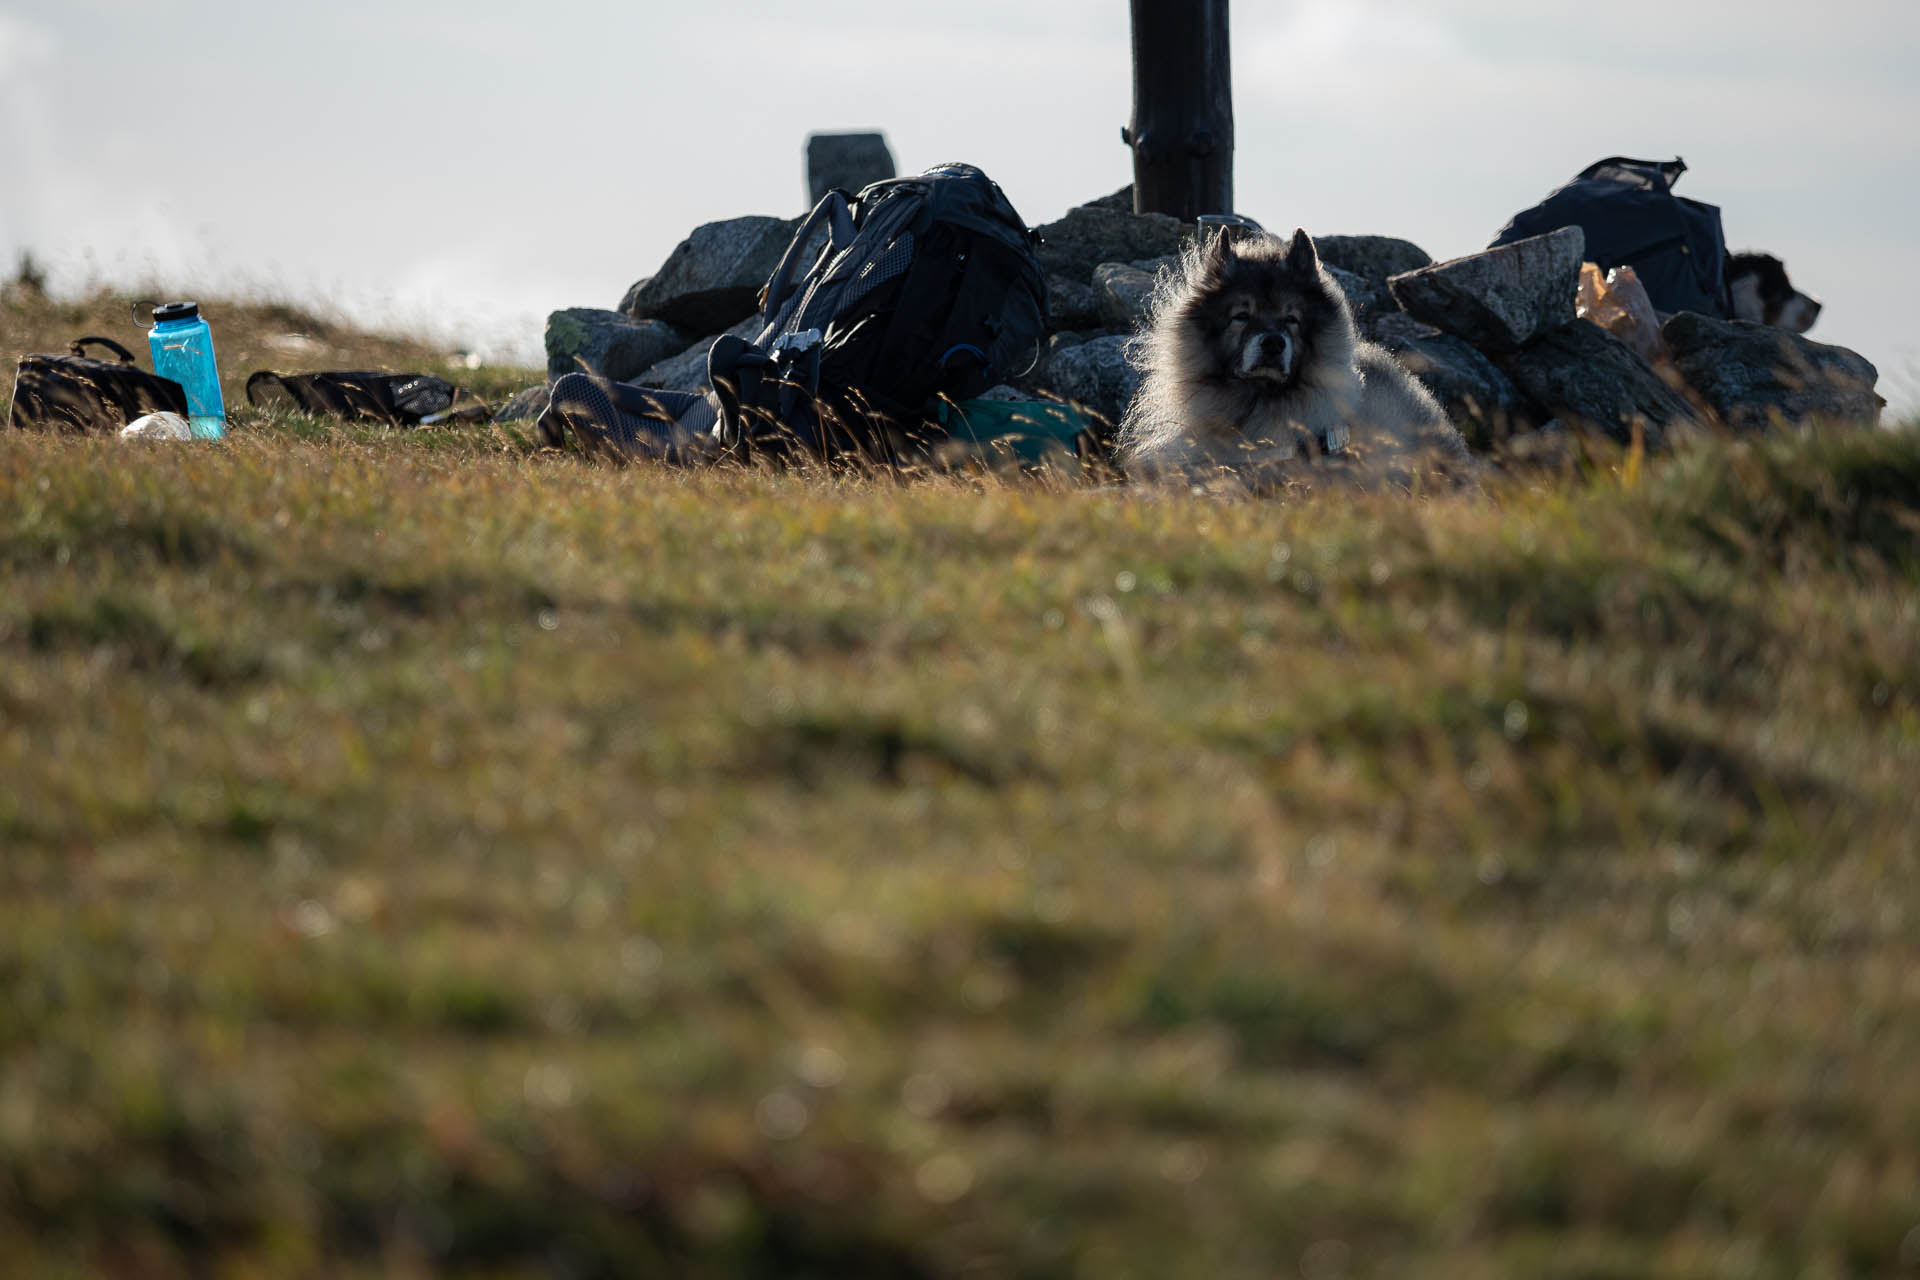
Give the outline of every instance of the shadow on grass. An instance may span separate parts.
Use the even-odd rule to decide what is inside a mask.
[[[39,525],[0,542],[0,557],[18,567],[105,561],[123,565],[158,564],[173,568],[196,569],[227,562],[250,565],[259,559],[253,545],[226,527],[182,511],[129,515],[100,508],[64,512],[58,520]]]
[[[833,779],[851,776],[886,786],[899,786],[916,779],[935,781],[960,779],[985,788],[998,788],[1033,771],[1017,761],[995,761],[968,750],[934,732],[915,728],[896,718],[855,715],[839,717],[822,714],[790,720],[753,731],[755,739],[738,765],[744,776],[783,775],[806,787],[820,787]]]
[[[206,640],[181,634],[138,605],[103,597],[77,608],[52,607],[32,613],[23,632],[29,646],[38,653],[106,652],[135,672],[187,679],[203,689],[225,688],[255,681],[267,672],[264,658],[255,653],[227,649]]]

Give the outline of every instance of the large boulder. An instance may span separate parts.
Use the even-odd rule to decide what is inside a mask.
[[[896,177],[894,160],[883,135],[877,132],[817,133],[809,135],[806,146],[809,204],[817,203],[827,191],[837,188],[856,194],[869,184]]]
[[[1693,421],[1692,409],[1643,358],[1609,332],[1583,319],[1568,323],[1531,342],[1519,352],[1495,358],[1521,394],[1564,423],[1585,425],[1626,444],[1638,424],[1649,450],[1664,445],[1668,433]]]
[[[632,377],[665,357],[686,347],[688,338],[672,326],[661,320],[635,320],[619,312],[585,308],[575,308],[551,312],[544,332],[549,380],[570,372],[589,372],[620,382]]]
[[[1470,446],[1482,451],[1532,428],[1543,415],[1535,413],[1513,384],[1487,357],[1459,338],[1447,335],[1398,311],[1380,318],[1372,328],[1374,340],[1389,350],[1437,398]]]
[[[1568,228],[1389,278],[1390,292],[1407,313],[1490,354],[1516,351],[1572,322],[1585,239],[1579,227]]]
[[[1390,277],[1432,265],[1433,258],[1417,246],[1405,240],[1379,236],[1331,236],[1315,237],[1315,244],[1322,262],[1328,266],[1383,283]]]
[[[707,375],[709,349],[721,334],[698,341],[677,355],[662,360],[630,380],[637,385],[684,392],[705,391],[709,386]],[[756,339],[764,326],[761,318],[756,313],[725,332],[740,336],[749,341]]]
[[[1124,263],[1110,262],[1101,264],[1094,269],[1092,286],[1099,321],[1106,328],[1126,332],[1137,328],[1148,313],[1154,289],[1155,274],[1140,267]]]
[[[1089,284],[1096,267],[1103,263],[1158,258],[1178,253],[1188,226],[1163,213],[1139,215],[1099,205],[1084,205],[1069,211],[1065,217],[1036,229],[1041,240],[1037,254],[1046,273]]]
[[[1871,426],[1877,424],[1882,402],[1875,390],[1878,370],[1867,359],[1846,348],[1814,342],[1789,331],[1751,322],[1719,319],[1684,311],[1672,317],[1661,329],[1675,365],[1690,386],[1730,428],[1747,433],[1776,425],[1820,421]]]
[[[1108,335],[1055,350],[1049,355],[1042,381],[1045,388],[1063,399],[1081,404],[1117,423],[1140,386],[1141,374],[1127,359],[1126,348],[1129,339],[1123,335]]]
[[[623,299],[620,310],[635,319],[661,319],[689,334],[714,334],[756,311],[758,293],[781,261],[799,221],[755,216],[705,224],[680,243],[655,274],[637,283]]]

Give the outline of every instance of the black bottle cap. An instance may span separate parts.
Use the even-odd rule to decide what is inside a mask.
[[[199,318],[198,302],[184,301],[167,303],[155,307],[152,314],[155,324],[177,321],[193,320]]]

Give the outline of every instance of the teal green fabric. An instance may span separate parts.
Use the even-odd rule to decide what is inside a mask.
[[[1076,438],[1094,425],[1082,410],[1054,401],[973,400],[941,405],[940,420],[952,439],[971,443],[989,453],[1006,454],[1026,462],[1040,463],[1064,453],[1070,459],[1076,455]]]

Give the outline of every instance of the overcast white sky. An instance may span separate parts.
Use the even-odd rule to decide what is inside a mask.
[[[1130,181],[1130,157],[1117,136],[1130,111],[1128,6],[1120,0],[784,0],[544,0],[391,0],[284,7],[270,0],[0,0],[0,272],[31,248],[64,290],[101,280],[188,295],[247,287],[405,324],[436,316],[449,337],[531,358],[550,308],[612,305],[698,222],[751,213],[797,215],[805,203],[802,145],[809,130],[882,127],[904,172],[954,158],[984,166],[1032,224]],[[1829,304],[1812,336],[1856,347],[1882,367],[1884,393],[1906,408],[1920,397],[1920,1],[1616,0],[1604,5],[1533,0],[1238,0],[1233,10],[1238,206],[1275,229],[1402,235],[1442,258],[1480,249],[1511,215],[1602,155],[1685,156],[1681,192],[1722,205],[1730,243],[1779,253],[1800,285]]]

